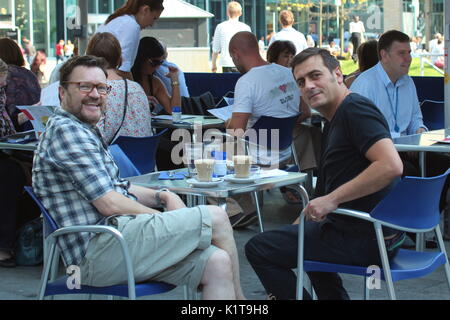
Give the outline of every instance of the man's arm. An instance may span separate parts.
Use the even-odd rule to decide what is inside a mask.
[[[243,113],[233,112],[232,116],[233,117],[226,121],[226,128],[229,129],[235,129],[233,130],[242,129],[244,132],[247,128],[247,124],[251,114],[249,113]]]
[[[220,53],[216,52],[213,52],[212,57],[212,68],[211,68],[213,73],[216,73],[217,71],[217,62],[218,54]]]
[[[135,201],[115,191],[110,191],[103,196],[93,201],[92,203],[101,214],[105,216],[108,216],[120,214],[149,214],[160,213],[160,212],[151,208],[152,206],[156,206],[158,203],[156,196],[157,191],[150,189],[132,185],[128,191],[137,197],[138,201]],[[165,205],[168,211],[184,208],[185,206],[181,199],[176,195],[170,192],[161,192],[160,195],[161,202]]]
[[[312,200],[308,204],[305,210],[306,217],[315,221],[322,221],[329,213],[334,211],[340,204],[369,195],[378,191],[387,186],[395,178],[401,176],[403,169],[402,162],[391,140],[387,138],[378,141],[370,147],[365,156],[371,163],[368,167],[356,177],[338,188],[329,194]]]

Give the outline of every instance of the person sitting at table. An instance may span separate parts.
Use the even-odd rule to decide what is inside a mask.
[[[242,31],[235,34],[230,41],[229,48],[230,54],[236,67],[244,75],[236,82],[232,117],[226,123],[227,129],[239,130],[243,132],[252,127],[261,116],[267,116],[283,118],[295,116],[300,114],[300,107],[309,108],[305,105],[300,103],[300,95],[296,87],[292,72],[287,68],[277,64],[270,64],[261,57],[256,36],[250,32]],[[242,227],[256,221],[257,216],[252,205],[247,205],[251,200],[249,195],[245,193],[237,202],[235,206],[229,206],[227,211],[236,227]],[[277,160],[281,162],[290,158],[290,152],[280,153]],[[272,159],[260,159],[266,165],[277,165],[280,163],[272,163]]]
[[[173,91],[170,77],[166,77],[169,73],[169,67],[178,69],[178,79],[180,91],[180,96],[183,97],[190,97],[190,96],[183,71],[174,63],[167,60],[168,54],[167,48],[165,44],[160,41],[161,44],[164,49],[163,63],[157,68],[155,72],[155,76],[159,78],[164,84],[169,96],[173,95],[172,91]]]
[[[295,55],[296,51],[295,45],[289,40],[277,40],[270,45],[267,51],[267,61],[271,63],[275,63],[282,66],[289,68],[290,64],[292,60]]]
[[[407,135],[418,134],[428,130],[423,122],[423,118],[418,99],[416,88],[412,79],[408,74],[409,69],[412,62],[409,36],[397,30],[386,31],[378,40],[378,53],[380,60],[378,64],[362,73],[358,77],[351,86],[349,90],[371,99],[382,113],[388,122],[392,138]],[[448,155],[428,152],[426,161],[429,174],[435,175],[444,173],[449,167]],[[420,176],[418,154],[413,152],[400,152],[400,156],[403,162],[404,169],[403,176]],[[441,196],[444,200],[448,187],[448,182]],[[445,202],[441,202],[441,211]]]
[[[111,157],[96,125],[105,109],[108,92],[107,71],[104,67],[104,59],[91,56],[82,56],[69,59],[61,69],[60,88],[61,106],[49,120],[45,131],[39,140],[33,164],[33,190],[59,226],[88,225],[104,224],[113,226],[121,232],[128,246],[134,267],[134,275],[137,282],[148,280],[161,281],[176,285],[186,285],[194,290],[202,284],[203,299],[244,299],[240,283],[238,254],[231,227],[225,213],[221,208],[213,206],[202,206],[187,208],[180,198],[166,189],[156,190],[140,187],[120,178],[118,168]],[[118,244],[110,234],[96,234],[83,233],[64,236],[57,241],[66,265],[79,266],[82,285],[105,286],[127,282],[126,274],[122,269],[124,260],[117,256]],[[152,208],[164,206],[168,211],[160,212]]]
[[[106,143],[111,144],[119,135],[126,136],[143,137],[152,135],[151,118],[151,114],[147,97],[144,91],[140,85],[121,76],[116,72],[121,63],[121,49],[120,44],[115,36],[110,33],[96,33],[89,42],[87,47],[86,54],[104,58],[107,64],[107,70],[108,74],[107,83],[111,88],[111,92],[108,96],[105,113],[97,124],[101,132]]]
[[[30,171],[31,165],[17,152],[12,153],[0,151],[0,204],[1,208],[0,213],[0,267],[4,267],[11,268],[16,266],[16,262],[14,254],[17,230],[26,222],[39,216],[38,210],[27,200],[23,193],[23,187],[30,184]],[[6,95],[6,87],[8,83],[8,65],[0,58],[0,138],[16,133],[16,129],[6,107],[7,96]]]
[[[156,71],[164,61],[165,51],[160,42],[155,37],[143,37],[140,41],[135,62],[131,70],[134,80],[138,82],[143,88],[148,97],[149,103],[153,109],[159,105],[163,106],[163,110],[153,110],[153,112],[158,113],[162,112],[168,114],[172,114],[172,107],[177,106],[181,106],[181,100],[179,83],[178,78],[178,69],[173,67],[169,67],[169,72],[165,76],[171,79],[172,95],[170,95],[161,80],[154,75]]]
[[[41,89],[37,77],[29,70],[25,68],[25,61],[21,50],[16,42],[8,38],[2,38],[0,41],[0,57],[8,66],[8,74],[6,92],[6,108],[10,115],[15,127],[18,131],[22,131],[32,129],[29,125],[24,124],[29,120],[15,106],[29,106],[38,103],[41,95]]]
[[[327,120],[324,130],[324,142],[315,197],[304,209],[306,219],[304,249],[305,260],[314,260],[340,264],[361,265],[381,265],[379,252],[373,224],[365,221],[333,213],[338,207],[370,212],[388,192],[395,179],[401,175],[402,163],[390,137],[389,128],[384,117],[370,100],[348,90],[345,84],[338,60],[325,49],[315,48],[308,48],[296,56],[292,63],[294,76],[304,98],[309,105],[320,112]],[[279,229],[261,233],[252,238],[245,246],[245,253],[251,265],[260,279],[270,298],[282,300],[296,298],[296,276],[293,270],[297,267],[298,235],[298,225],[292,224]],[[319,299],[349,299],[338,273],[320,272],[307,272]],[[388,228],[383,228],[388,257],[394,257],[404,238],[404,233]]]
[[[357,53],[358,59],[358,63],[359,69],[346,76],[345,81],[346,86],[349,88],[357,77],[363,72],[371,68],[376,65],[379,61],[377,50],[377,44],[378,44],[377,40],[370,40],[363,43],[358,47]]]
[[[410,39],[408,35],[396,30],[386,31],[379,39],[378,44],[378,54],[380,61],[373,67],[361,73],[353,83],[349,89],[373,101],[375,105],[382,113],[388,122],[392,138],[398,137],[402,135],[408,135],[420,133],[427,131],[419,104],[416,88],[412,79],[408,74],[412,59],[410,53]],[[416,160],[411,158],[411,154],[403,152],[401,154],[405,170],[404,175],[414,175],[417,171]]]

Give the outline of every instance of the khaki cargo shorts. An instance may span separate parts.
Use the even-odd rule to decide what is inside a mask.
[[[161,281],[176,285],[186,285],[193,289],[197,288],[200,282],[207,262],[212,254],[217,248],[211,244],[212,235],[211,216],[206,206],[193,207],[157,214],[149,214],[118,216],[110,219],[108,224],[121,232],[128,245],[133,265],[135,278],[137,283],[149,280]],[[108,234],[100,234],[90,240],[87,252],[80,266],[82,284],[94,286],[106,286],[127,282],[126,270],[119,243]]]

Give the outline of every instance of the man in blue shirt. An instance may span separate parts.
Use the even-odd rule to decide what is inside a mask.
[[[350,90],[368,98],[377,106],[387,120],[390,130],[392,138],[404,135],[416,134],[427,130],[423,123],[422,116],[415,86],[413,81],[408,74],[412,59],[411,57],[410,40],[407,35],[399,31],[392,30],[383,34],[380,38],[378,44],[378,53],[380,61],[378,64],[362,73],[353,83]]]

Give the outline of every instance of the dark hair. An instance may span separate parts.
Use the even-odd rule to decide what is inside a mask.
[[[291,64],[292,72],[297,65],[302,63],[306,60],[313,56],[317,55],[321,56],[324,64],[332,73],[337,67],[341,67],[339,61],[333,56],[330,54],[329,50],[321,48],[312,47],[306,49],[302,51],[293,58]]]
[[[119,42],[115,36],[110,33],[106,32],[104,33],[96,33],[90,40],[87,47],[86,54],[104,58],[107,63],[107,68],[112,68],[114,69],[120,66],[122,61],[122,53],[121,46]]]
[[[148,59],[157,58],[161,57],[165,55],[165,49],[157,39],[153,37],[143,37],[140,41],[136,58],[133,66],[131,70],[134,80],[140,83],[141,81],[141,75],[143,66],[147,61]]]
[[[63,65],[60,70],[60,82],[61,86],[67,87],[66,86],[65,82],[69,81],[70,76],[74,69],[79,66],[92,67],[90,68],[96,67],[101,69],[104,73],[107,78],[106,62],[104,58],[94,56],[90,55],[85,56],[80,56],[74,57],[66,61]]]
[[[21,67],[25,66],[25,60],[24,60],[22,52],[19,46],[16,42],[9,38],[1,38],[0,41],[0,58],[6,63],[11,65],[15,65]]]
[[[410,40],[409,36],[404,33],[397,30],[391,30],[386,32],[381,35],[378,41],[378,54],[380,61],[381,59],[381,50],[386,50],[387,52],[390,48],[393,42],[396,41],[403,43],[408,42],[409,44]]]
[[[105,25],[112,21],[114,19],[121,16],[126,15],[136,15],[139,11],[140,7],[147,5],[151,11],[164,11],[163,0],[128,0],[122,7],[118,9],[106,19]]]
[[[273,63],[275,63],[278,59],[281,53],[287,51],[293,55],[297,54],[296,53],[296,48],[294,44],[291,41],[287,40],[277,40],[272,43],[269,47],[267,53],[267,61]]]
[[[377,50],[377,46],[378,44],[377,40],[370,40],[368,41],[363,43],[358,47],[357,52],[358,57],[359,71],[362,72],[376,65],[379,61]]]

